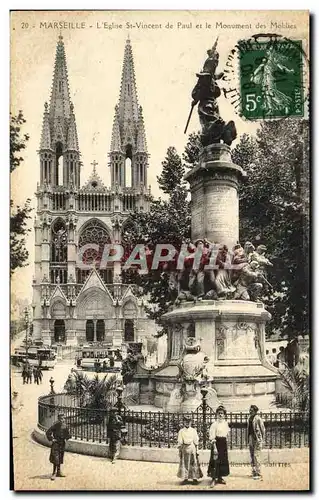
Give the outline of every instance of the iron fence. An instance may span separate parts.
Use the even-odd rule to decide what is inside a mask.
[[[51,394],[38,399],[38,426],[46,431],[56,420],[59,412],[63,411],[72,437],[76,439],[101,443],[107,441],[107,427],[110,413],[105,409],[95,409],[76,406],[77,400],[65,394]],[[176,447],[178,431],[183,427],[183,419],[186,413],[181,413],[133,411],[128,409],[120,402],[117,407],[121,413],[127,429],[126,445],[165,448]],[[265,433],[264,448],[297,448],[309,446],[309,414],[302,412],[294,412],[259,412],[265,424]],[[247,425],[249,414],[241,412],[229,412],[226,417],[230,428],[229,449],[242,449],[247,448]],[[196,411],[188,414],[191,418],[193,427],[197,429],[199,436],[199,449],[210,449],[209,434],[209,429],[215,417],[215,412],[207,405],[201,405]]]

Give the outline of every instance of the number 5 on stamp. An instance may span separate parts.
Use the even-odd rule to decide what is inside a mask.
[[[261,42],[244,45],[244,40],[237,45],[242,47],[240,51],[240,76],[241,110],[242,116],[249,120],[290,117],[304,117],[304,98],[302,62],[302,46],[301,41],[293,42],[282,40],[274,42]]]

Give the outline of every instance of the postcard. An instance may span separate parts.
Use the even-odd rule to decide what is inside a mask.
[[[19,491],[310,491],[310,389],[309,256],[310,204],[309,105],[309,11],[47,11],[17,10],[10,13],[11,51],[10,163],[11,181],[11,355],[12,489]]]

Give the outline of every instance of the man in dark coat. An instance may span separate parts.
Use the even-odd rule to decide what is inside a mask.
[[[108,436],[110,440],[109,443],[109,456],[113,465],[120,453],[121,446],[122,430],[124,427],[123,418],[117,413],[117,409],[112,408],[110,411],[110,416],[108,426]]]
[[[53,472],[51,478],[52,481],[57,477],[65,477],[61,470],[61,464],[63,464],[65,445],[66,440],[70,439],[71,435],[65,423],[65,417],[63,413],[58,413],[58,421],[51,426],[46,432],[46,436],[49,441],[52,442],[50,455],[49,459],[53,466]]]
[[[34,384],[35,382],[38,386],[39,384],[38,370],[36,366],[34,366],[33,368],[33,372]]]
[[[38,375],[38,379],[40,382],[41,384],[42,382],[43,375],[40,363],[39,366],[37,368]]]

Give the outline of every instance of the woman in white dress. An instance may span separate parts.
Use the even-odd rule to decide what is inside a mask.
[[[209,433],[209,438],[212,444],[210,460],[208,470],[208,476],[212,478],[211,487],[214,487],[216,483],[222,484],[226,484],[226,483],[222,476],[229,476],[229,464],[228,457],[227,440],[230,430],[226,418],[226,411],[223,406],[219,406],[216,411],[216,419],[211,425]]]
[[[197,484],[199,480],[203,475],[198,462],[197,452],[199,440],[197,431],[191,425],[191,416],[184,416],[184,427],[178,432],[178,444],[180,461],[177,476],[182,480],[182,484],[187,484],[188,480],[193,480],[193,484]]]

